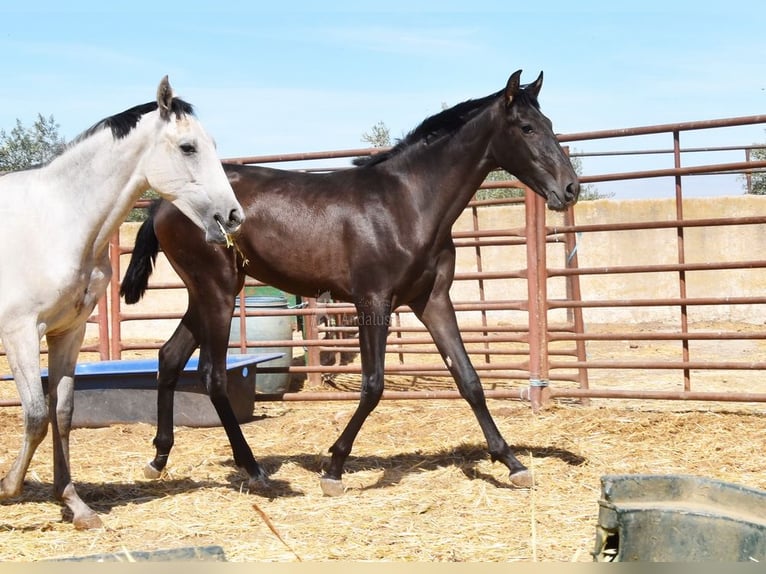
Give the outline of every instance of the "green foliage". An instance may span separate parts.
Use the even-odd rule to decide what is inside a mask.
[[[748,190],[746,177],[742,176],[746,190],[746,192],[755,195],[766,195],[766,171],[758,171],[750,174],[750,185]],[[766,148],[753,148],[750,153],[750,161],[766,161]]]
[[[372,126],[371,130],[362,134],[361,139],[364,142],[369,143],[372,147],[381,148],[391,146],[390,129],[381,121]]]
[[[146,220],[148,216],[148,208],[133,208],[129,213],[126,219],[127,222],[141,222]],[[160,196],[156,191],[149,189],[143,195],[142,193],[141,199],[146,199],[151,200],[159,198]]]
[[[501,188],[495,188],[479,189],[475,195],[475,199],[479,200],[498,199],[523,198],[525,191],[523,187],[503,187]],[[496,170],[489,173],[484,183],[491,183],[501,181],[508,181],[514,179],[512,175],[503,170]]]
[[[9,133],[0,128],[0,171],[10,171],[24,169],[48,162],[61,152],[65,145],[64,139],[59,136],[58,131],[59,126],[52,116],[46,118],[39,113],[37,119],[30,128],[24,127],[20,120],[16,119],[16,125]]]
[[[586,201],[591,200],[612,198],[615,193],[602,193],[598,191],[595,185],[589,184],[581,184],[580,189],[579,201]],[[570,161],[577,175],[582,176],[582,161],[580,157],[570,155]],[[575,149],[570,150],[570,154],[576,152]]]

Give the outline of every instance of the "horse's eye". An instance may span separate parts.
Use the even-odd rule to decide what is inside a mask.
[[[179,145],[180,148],[183,153],[188,155],[193,154],[196,152],[196,148],[193,144],[189,143],[184,143]]]
[[[528,124],[524,124],[521,129],[524,134],[530,134],[534,132],[534,128],[530,125]]]

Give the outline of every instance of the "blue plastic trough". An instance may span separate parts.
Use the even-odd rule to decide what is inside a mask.
[[[156,425],[158,359],[117,360],[77,364],[75,372],[75,383],[73,427],[99,427],[113,424],[142,422]],[[191,357],[177,383],[174,405],[174,424],[185,426],[215,426],[221,424],[197,372],[199,358]],[[227,391],[238,422],[246,422],[252,419],[256,389],[256,365],[282,357],[282,352],[227,356]],[[48,376],[47,368],[42,370],[43,385],[47,388]],[[0,377],[7,380],[10,376]]]

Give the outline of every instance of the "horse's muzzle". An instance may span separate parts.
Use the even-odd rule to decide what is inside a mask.
[[[580,186],[578,180],[570,183],[565,187],[563,194],[555,193],[549,193],[547,197],[547,205],[549,209],[557,211],[562,211],[577,202],[579,198]]]
[[[238,207],[233,209],[228,213],[228,217],[225,217],[218,213],[214,215],[215,225],[206,229],[206,241],[209,243],[220,243],[229,246],[231,245],[234,237],[239,231],[244,219],[244,214],[241,208]]]
[[[580,190],[580,186],[579,181],[570,182],[566,187],[564,195],[565,202],[567,206],[572,205],[577,202],[579,198]]]
[[[238,231],[245,218],[243,210],[239,207],[237,207],[230,210],[227,218],[217,213],[214,217],[223,231],[228,234],[233,234]]]

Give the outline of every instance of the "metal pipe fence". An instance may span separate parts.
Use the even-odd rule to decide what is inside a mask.
[[[766,115],[561,135],[563,144],[662,133],[672,138],[673,167],[626,172],[581,175],[584,183],[673,177],[673,217],[657,220],[575,222],[576,208],[562,215],[547,213],[543,200],[529,191],[524,198],[472,200],[452,234],[459,254],[453,296],[465,343],[489,398],[529,400],[535,410],[553,398],[574,398],[581,401],[600,398],[766,402],[766,386],[747,382],[723,391],[719,385],[706,386],[712,374],[734,371],[752,375],[749,380],[762,379],[766,363],[766,346],[741,360],[698,357],[691,345],[701,343],[759,342],[766,339],[766,330],[724,329],[698,330],[690,326],[690,314],[705,306],[756,307],[766,323],[766,295],[740,295],[735,284],[727,291],[711,295],[689,294],[690,278],[693,274],[763,270],[766,264],[756,244],[743,260],[689,260],[690,230],[730,227],[737,229],[765,225],[766,213],[689,219],[684,212],[683,183],[687,177],[718,173],[749,173],[766,168],[765,161],[726,162],[682,167],[680,135],[687,131],[766,123]],[[248,341],[246,329],[232,347],[290,347],[296,359],[287,369],[290,375],[305,376],[311,388],[275,396],[259,396],[259,400],[356,400],[358,389],[338,391],[322,383],[323,379],[361,372],[358,360],[347,360],[358,352],[354,307],[348,304],[311,298],[298,309],[252,309],[240,304],[241,318],[290,315],[299,327],[290,340]],[[394,310],[388,342],[386,374],[411,382],[413,391],[385,391],[383,399],[459,399],[458,392],[433,387],[435,379],[450,378],[429,335],[406,306]],[[154,351],[163,343],[123,337],[123,325],[163,319],[180,320],[183,310],[142,312],[126,308],[119,299],[120,258],[130,253],[131,245],[120,245],[118,233],[110,248],[114,279],[91,320],[98,328],[98,342],[84,346],[82,352],[95,353],[102,359],[121,359],[126,351]],[[669,231],[675,247],[672,261],[649,263],[639,261],[614,265],[596,262],[580,267],[578,248],[585,237],[612,237],[622,232]],[[650,293],[644,297],[593,297],[586,282],[602,277],[648,275],[673,276],[675,294]],[[638,331],[625,321],[608,331],[593,330],[592,312],[667,307],[673,318],[654,331]],[[673,353],[657,359],[595,358],[596,346],[613,342],[673,344]],[[352,158],[380,150],[362,149],[227,159],[243,165]],[[517,225],[508,227],[486,226],[487,214],[501,208],[518,214]],[[650,387],[624,388],[619,382],[631,371],[649,373]],[[150,281],[150,290],[184,293],[182,281]],[[520,187],[516,180],[486,183],[482,188]],[[247,280],[245,290],[262,287],[258,281]],[[659,380],[650,373],[663,373]]]

